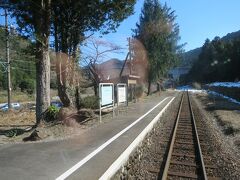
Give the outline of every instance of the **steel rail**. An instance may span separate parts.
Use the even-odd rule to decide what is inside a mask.
[[[198,148],[197,148],[199,159],[200,157],[201,170],[203,175],[203,179],[207,180],[208,179],[207,176],[205,165],[203,159],[202,151],[201,149],[200,142],[197,130],[195,119],[192,107],[192,103],[191,103],[188,91],[187,92],[188,100],[191,114],[192,120],[193,125],[195,134],[197,140],[197,144]]]
[[[205,167],[202,155],[199,138],[198,136],[197,129],[194,116],[193,110],[188,91],[186,92],[187,96],[188,104],[190,112],[191,122],[192,122],[193,134],[195,140],[197,152],[196,154],[196,158],[199,159],[200,168],[199,171],[200,172],[202,176],[201,179],[208,180]],[[168,153],[167,158],[164,169],[162,177],[162,180],[163,180],[167,179],[170,165],[171,163],[171,159],[174,147],[178,126],[179,121],[182,107],[183,105],[184,93],[182,94],[181,101],[179,107],[177,116],[172,135],[171,142]]]
[[[172,136],[171,143],[170,145],[168,154],[167,159],[166,161],[164,170],[162,178],[163,180],[167,179],[168,171],[170,165],[172,153],[173,151],[174,143],[176,135],[178,124],[179,120],[182,107],[183,100],[184,94],[183,92],[181,99],[180,106],[179,106],[177,118],[174,126],[174,130]]]

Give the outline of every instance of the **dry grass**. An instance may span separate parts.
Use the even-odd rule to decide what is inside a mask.
[[[26,102],[35,101],[35,94],[30,95],[25,92],[17,91],[12,91],[12,97],[11,101],[14,102]],[[5,90],[0,90],[0,103],[6,103],[7,101],[7,91]],[[58,94],[57,90],[51,89],[50,94],[51,97],[57,96]]]
[[[214,117],[217,119],[218,123],[222,128],[223,132],[227,135],[235,135],[239,133],[240,133],[240,105],[237,104],[229,101],[220,97],[213,96],[209,96],[205,94],[197,94],[196,96],[202,101],[205,106],[205,109],[213,113]]]
[[[23,130],[31,127],[36,124],[35,123],[35,112],[27,111],[28,110],[20,111],[0,112],[0,144],[13,143],[21,143],[23,139],[24,138],[29,136],[32,132],[32,131],[28,132],[24,132],[24,133],[19,135],[15,135],[12,137],[8,137],[5,135],[6,131],[13,130]],[[45,141],[49,141],[69,137],[78,134],[82,133],[84,129],[81,127],[67,127],[61,124],[62,123],[50,124],[46,123],[41,123],[39,127],[37,127],[37,132],[41,139]]]
[[[35,96],[34,95],[30,95],[26,93],[19,91],[13,91],[11,95],[12,95],[11,100],[13,102],[20,102],[33,101],[35,100]],[[7,91],[3,90],[1,90],[0,93],[0,103],[6,103],[7,101]]]
[[[240,133],[240,113],[237,111],[218,110],[215,111],[215,112],[217,119],[218,117],[219,122],[224,128],[224,130],[225,134],[229,135],[238,133],[239,131]]]
[[[17,126],[31,126],[35,124],[35,112],[27,111],[11,111],[9,112],[0,112],[0,127],[2,128],[6,127],[7,128]]]

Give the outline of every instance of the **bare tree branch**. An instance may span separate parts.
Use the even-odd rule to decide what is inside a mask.
[[[112,53],[121,53],[121,50],[125,49],[119,46],[110,42],[105,41],[101,39],[91,38],[89,38],[85,43],[85,47],[86,47],[92,50],[90,53],[88,52],[84,54],[84,49],[83,52],[84,56],[83,57],[83,61],[87,67],[87,71],[88,70],[90,75],[89,79],[93,82],[94,86],[95,94],[97,94],[97,90],[98,84],[99,83],[103,80],[103,76],[102,71],[99,67],[98,64],[99,64],[103,61],[106,60],[107,54]]]

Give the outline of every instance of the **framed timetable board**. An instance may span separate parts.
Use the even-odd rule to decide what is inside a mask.
[[[100,83],[99,86],[99,102],[100,118],[100,122],[101,120],[101,110],[106,108],[110,108],[114,109],[114,84],[112,83]]]
[[[117,104],[119,105],[125,103],[123,104],[127,104],[127,85],[122,83],[118,83],[120,84],[117,84]]]

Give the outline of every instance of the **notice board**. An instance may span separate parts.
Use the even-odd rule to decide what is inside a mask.
[[[102,85],[101,88],[101,105],[104,106],[111,104],[113,104],[113,86],[111,85]]]

